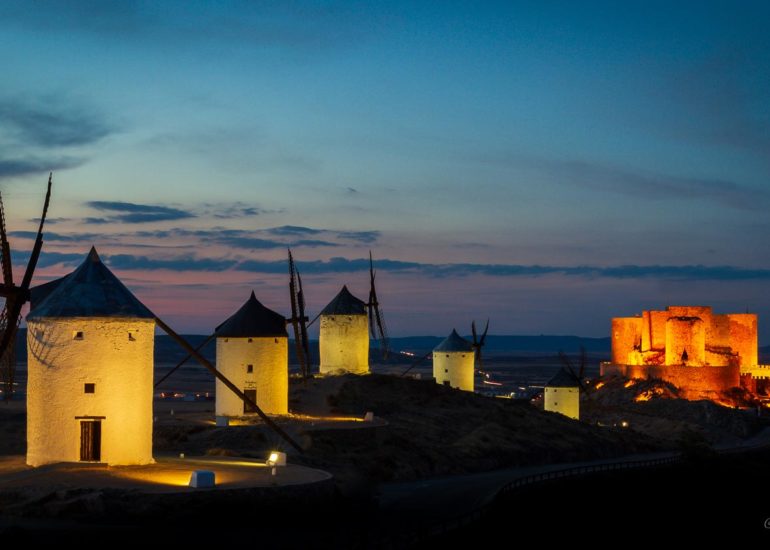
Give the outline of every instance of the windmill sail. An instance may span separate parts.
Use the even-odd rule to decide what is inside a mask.
[[[296,353],[303,378],[307,378],[309,374],[309,345],[307,339],[307,318],[305,314],[305,304],[304,295],[302,288],[301,278],[296,269],[291,250],[288,250],[289,273],[290,277],[289,283],[291,310],[291,318],[288,320],[291,324],[293,329]]]
[[[16,286],[13,281],[13,274],[11,262],[11,254],[6,232],[4,208],[0,196],[0,260],[2,264],[3,282],[1,295],[6,299],[0,317],[0,375],[2,379],[5,400],[9,400],[13,392],[15,380],[15,351],[16,337],[21,319],[21,312],[24,305],[29,299],[31,281],[42,249],[43,241],[43,230],[50,202],[52,183],[52,174],[49,174],[46,194],[42,213],[38,230],[32,252],[20,285]]]
[[[370,250],[369,254],[370,272],[370,291],[368,304],[369,326],[371,334],[373,340],[379,341],[379,348],[382,354],[383,359],[387,359],[389,351],[389,342],[387,330],[384,319],[377,296],[375,283],[376,273],[373,266],[372,254]]]

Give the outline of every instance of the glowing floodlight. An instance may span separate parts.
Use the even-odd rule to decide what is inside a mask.
[[[373,422],[374,418],[374,413],[370,411],[368,412],[366,412],[363,420],[365,421],[363,422]]]
[[[270,454],[266,463],[269,466],[286,466],[286,453],[282,452],[274,451],[270,453]]]
[[[191,477],[189,482],[189,486],[195,488],[211,488],[215,487],[215,474],[213,471],[201,470],[192,471]]]

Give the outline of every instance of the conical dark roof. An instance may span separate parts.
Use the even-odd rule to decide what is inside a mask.
[[[28,318],[59,317],[107,317],[130,318],[155,318],[154,314],[136,298],[110,270],[101,261],[96,250],[93,246],[85,261],[73,272],[62,278],[32,289],[32,305]]]
[[[216,329],[216,337],[288,337],[286,326],[286,321],[284,316],[266,307],[257,300],[253,290],[251,296],[241,308]]]
[[[474,350],[472,343],[462,337],[453,329],[452,333],[437,346],[435,347],[433,351],[440,352],[469,352]]]
[[[565,368],[562,368],[546,383],[546,387],[581,387],[576,377]]]
[[[348,290],[347,286],[343,286],[342,290],[338,293],[336,297],[321,311],[321,315],[366,315],[366,303],[352,295]]]

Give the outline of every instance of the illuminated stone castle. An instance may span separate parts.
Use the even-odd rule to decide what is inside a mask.
[[[636,317],[616,318],[612,319],[612,361],[601,365],[601,375],[618,375],[629,378],[658,378],[676,385],[688,399],[712,398],[715,393],[743,385],[756,393],[758,380],[764,384],[770,374],[770,367],[758,365],[757,314],[714,314],[709,306],[672,306],[661,311],[649,310]]]

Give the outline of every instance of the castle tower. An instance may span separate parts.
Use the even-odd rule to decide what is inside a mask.
[[[546,411],[557,412],[573,419],[579,420],[579,408],[580,386],[574,375],[563,368],[552,378],[546,383],[544,390],[544,408]]]
[[[319,341],[320,355],[320,374],[337,373],[345,373],[364,374],[369,372],[369,328],[366,307],[366,303],[352,295],[345,285],[338,294],[321,312]]]
[[[285,317],[260,304],[253,292],[246,303],[216,330],[216,365],[218,370],[257,404],[260,409],[267,414],[288,414],[288,337]],[[217,416],[240,416],[251,412],[242,400],[217,379],[215,411]]]
[[[31,310],[27,318],[28,379],[27,396],[27,465],[36,466],[58,462],[93,461],[116,465],[139,465],[152,463],[153,397],[153,358],[155,317],[117,278],[101,261],[93,247],[87,258],[75,271],[64,277],[33,289]]]
[[[474,391],[474,366],[475,352],[472,344],[463,338],[453,329],[452,333],[433,350],[433,375],[437,383],[468,391]]]
[[[700,317],[671,317],[666,321],[665,330],[665,365],[705,366],[706,341],[706,329],[705,324]]]

